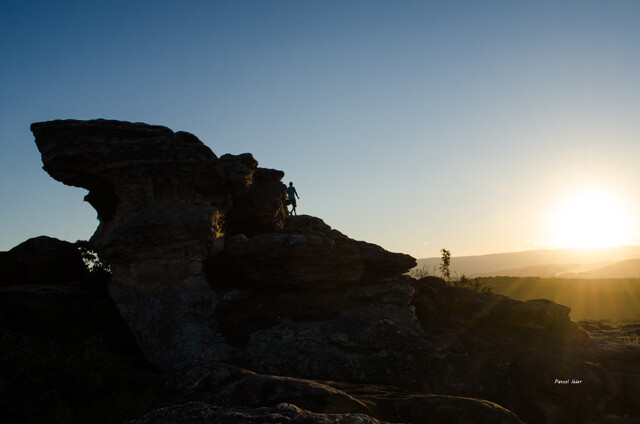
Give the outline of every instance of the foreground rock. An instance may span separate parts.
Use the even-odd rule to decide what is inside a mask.
[[[146,424],[207,422],[223,422],[234,423],[257,422],[326,423],[330,422],[347,423],[424,422],[438,424],[472,422],[476,423],[515,424],[521,422],[514,414],[491,402],[465,398],[419,394],[383,386],[367,386],[326,381],[322,382],[258,374],[225,364],[211,364],[174,375],[161,396],[162,407],[129,424]]]
[[[378,424],[383,422],[358,414],[322,414],[314,413],[298,408],[294,405],[284,403],[271,407],[265,407],[252,409],[235,407],[229,408],[220,407],[200,402],[189,402],[184,404],[172,406],[151,412],[139,419],[127,422],[127,424],[208,424],[212,423],[231,424],[256,424],[271,423],[278,424],[282,423],[301,424],[329,423],[346,424]]]

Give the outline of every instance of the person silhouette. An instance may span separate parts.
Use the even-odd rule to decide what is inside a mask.
[[[293,187],[293,182],[290,182],[289,185],[286,190],[287,192],[287,205],[291,204],[292,206],[291,214],[297,215],[296,209],[296,205],[297,206],[295,197],[299,198],[299,196],[294,186]]]

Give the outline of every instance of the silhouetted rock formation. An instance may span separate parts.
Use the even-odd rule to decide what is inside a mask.
[[[145,379],[151,367],[146,361],[126,323],[108,293],[107,286],[110,274],[102,270],[89,271],[84,265],[77,247],[73,244],[41,235],[20,245],[1,255],[23,259],[23,274],[17,274],[8,282],[2,267],[3,283],[0,287],[0,404],[0,423],[26,423],[44,420],[51,423],[101,422],[123,422],[137,406],[125,406],[139,403],[150,406],[152,394],[145,396],[141,394],[154,390]],[[97,418],[82,420],[82,416]],[[93,411],[86,416],[82,411]]]
[[[0,280],[2,285],[25,284],[49,284],[77,282],[85,278],[86,268],[78,249],[71,243],[45,236],[39,236],[26,241],[6,252],[0,252]]]
[[[256,287],[268,287],[270,291],[288,289],[319,290],[342,288],[378,281],[386,277],[402,274],[412,267],[416,260],[407,255],[390,253],[378,246],[368,243],[355,241],[332,229],[317,217],[303,216],[291,216],[281,232],[260,234],[248,239],[244,234],[238,234],[226,240],[224,249],[209,269],[209,275],[214,285],[225,284]]]
[[[164,368],[183,367],[196,361],[228,358],[226,345],[215,328],[215,323],[209,318],[217,300],[203,272],[203,265],[222,234],[222,211],[230,201],[223,190],[226,180],[219,159],[193,135],[181,132],[175,133],[164,127],[101,120],[93,121],[56,121],[31,125],[41,152],[45,170],[56,179],[67,184],[87,188],[89,192],[85,199],[97,209],[100,224],[91,241],[112,266],[113,274],[110,292],[148,359]]]
[[[32,128],[46,171],[62,183],[88,188],[86,199],[97,209],[100,225],[90,241],[111,263],[113,274],[110,291],[148,358],[163,369],[173,369],[213,360],[229,361],[239,355],[223,335],[216,320],[223,295],[211,288],[235,282],[274,289],[302,285],[309,290],[369,283],[371,279],[404,272],[415,265],[415,260],[406,255],[389,253],[377,246],[352,240],[332,230],[319,220],[310,219],[311,224],[285,230],[286,212],[281,171],[262,169],[250,154],[217,156],[193,135],[146,124],[104,120],[86,121],[67,120],[32,124]],[[322,234],[308,233],[309,225]]]
[[[53,338],[58,342],[83,341],[97,335],[119,347],[127,345],[126,350],[138,349],[126,324],[119,314],[115,304],[108,294],[107,285],[110,275],[106,272],[90,272],[84,263],[79,250],[74,244],[46,236],[39,236],[28,240],[6,252],[0,252],[0,257],[5,258],[10,262],[9,271],[5,268],[6,263],[0,264],[0,272],[3,284],[0,288],[0,330],[8,333],[48,338]],[[20,273],[10,273],[16,269],[20,269]]]
[[[193,422],[194,417],[227,422],[375,422],[405,420],[411,422],[519,422],[517,416],[490,402],[497,402],[531,422],[582,422],[602,416],[608,404],[637,410],[619,389],[635,384],[619,372],[593,363],[596,342],[569,320],[569,309],[546,300],[522,302],[498,295],[449,286],[436,277],[415,280],[403,274],[416,265],[411,256],[389,252],[373,244],[353,240],[311,216],[287,217],[281,171],[260,168],[251,154],[217,156],[193,135],[161,127],[115,121],[67,121],[38,122],[31,126],[47,172],[60,181],[89,189],[86,199],[97,209],[100,224],[91,241],[112,265],[111,294],[147,358],[165,371],[187,369],[176,377],[173,393],[163,406],[134,423]],[[582,379],[581,387],[569,388],[553,381],[571,377]],[[629,362],[616,354],[609,361],[622,369]],[[228,362],[261,374],[219,364]]]

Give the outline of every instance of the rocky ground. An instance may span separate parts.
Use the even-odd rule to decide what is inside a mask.
[[[593,338],[597,341],[599,346],[604,347],[621,347],[640,348],[640,321],[628,321],[613,322],[609,320],[585,320],[578,322],[579,327],[583,329]]]
[[[87,200],[97,209],[100,225],[90,242],[111,265],[108,299],[103,291],[101,302],[112,305],[109,322],[125,322],[128,328],[119,327],[120,340],[134,339],[140,350],[130,346],[124,356],[142,356],[128,375],[144,375],[145,367],[154,367],[164,384],[150,391],[153,402],[142,402],[148,413],[132,413],[130,423],[261,422],[596,423],[639,419],[640,359],[637,349],[616,349],[602,345],[595,330],[570,322],[568,308],[543,299],[521,302],[499,295],[450,286],[438,278],[413,279],[404,274],[416,264],[413,258],[352,239],[312,216],[287,217],[281,171],[260,168],[251,154],[217,156],[191,134],[143,124],[98,120],[94,121],[56,121],[32,125],[45,170],[63,183],[88,188]],[[17,278],[0,293],[16,312],[2,317],[14,336],[25,329],[11,327],[30,306],[27,285]],[[0,255],[1,272],[19,277],[35,266],[11,250]],[[71,292],[44,302],[74,309],[86,301]],[[108,384],[101,393],[111,393],[128,386],[121,381]],[[67,276],[50,286],[65,291]],[[94,325],[86,319],[77,334]],[[58,315],[56,308],[38,315]],[[81,311],[68,320],[80,321]]]

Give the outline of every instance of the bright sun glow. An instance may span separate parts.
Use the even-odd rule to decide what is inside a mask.
[[[623,245],[628,240],[631,223],[623,203],[612,193],[602,190],[593,188],[576,192],[568,196],[560,207],[554,221],[554,226],[553,230],[559,247],[596,248]]]

